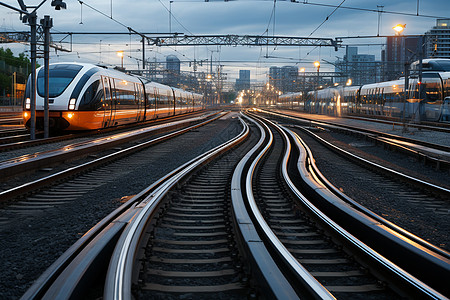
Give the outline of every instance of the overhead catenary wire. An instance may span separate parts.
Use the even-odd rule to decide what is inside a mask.
[[[429,18],[438,19],[447,19],[449,16],[441,16],[429,15],[419,14],[417,8],[417,12],[413,13],[409,13],[394,11],[382,11],[382,13],[400,15]],[[315,6],[330,7],[335,8],[339,6],[337,5],[323,3],[311,2],[307,0],[300,1],[294,0],[277,0],[279,1],[290,2],[296,4],[310,5]],[[378,9],[363,8],[359,7],[343,6],[338,7],[343,9],[363,11],[379,13]],[[178,0],[175,2],[205,2],[209,3],[218,2],[218,1],[191,0],[190,0]],[[233,2],[239,1],[242,2],[273,2],[273,0],[233,0]],[[225,0],[224,0],[226,2],[230,2]]]
[[[331,12],[319,26],[310,33],[308,37],[311,37],[325,22],[329,20],[329,19],[346,0],[344,0]]]

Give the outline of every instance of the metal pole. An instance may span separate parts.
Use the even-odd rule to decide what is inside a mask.
[[[408,61],[406,58],[406,46],[405,49],[405,61],[404,65],[405,69],[404,71],[405,75],[404,92],[403,113],[402,119],[403,127],[403,132],[405,132],[407,131],[406,124],[406,105],[408,97],[409,85],[409,68]]]
[[[35,12],[29,15],[29,24],[31,28],[31,75],[30,106],[30,139],[34,140],[36,137],[36,46],[37,42],[36,31],[36,21],[37,17]]]
[[[171,21],[172,15],[171,8],[173,1],[169,1],[169,33],[171,33]]]
[[[143,60],[142,67],[143,65],[143,70],[145,70],[145,39],[146,38],[142,37],[142,62]],[[143,72],[142,75],[144,75]]]
[[[418,48],[419,64],[419,69],[418,80],[420,84],[419,83],[418,92],[419,96],[418,97],[420,100],[422,97],[422,85],[423,85],[422,81],[423,65],[423,36],[420,36],[418,40],[418,44],[419,50]],[[421,99],[419,103],[418,112],[416,120],[420,123],[421,119],[421,106],[423,106],[425,102],[425,99]],[[444,98],[443,96],[442,99]]]
[[[17,90],[16,86],[17,80],[17,73],[15,72],[13,72],[13,90],[12,88],[13,94],[13,101],[12,105],[15,106],[17,105]]]
[[[52,19],[48,16],[44,16],[44,19],[41,20],[41,24],[44,29],[44,59],[45,81],[44,83],[45,87],[44,110],[44,138],[49,138],[49,55],[50,33],[50,29],[52,26]]]

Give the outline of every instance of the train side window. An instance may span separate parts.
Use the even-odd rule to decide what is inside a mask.
[[[103,108],[102,105],[104,99],[103,98],[103,90],[101,86],[100,85],[100,81],[96,80],[86,89],[83,95],[79,104],[79,108],[77,108],[81,111],[89,111],[100,110]]]

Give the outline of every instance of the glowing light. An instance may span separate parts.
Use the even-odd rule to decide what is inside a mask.
[[[118,51],[117,54],[118,57],[123,57],[124,56],[124,52],[122,51]]]
[[[319,61],[315,61],[314,64],[314,65],[316,68],[320,68],[320,62]]]
[[[73,99],[70,99],[69,104],[69,110],[74,110],[75,108],[76,99],[75,98],[71,98]]]
[[[27,118],[28,117],[28,113],[26,112],[24,112],[24,117]]]
[[[75,115],[72,113],[70,113],[66,116],[70,119]]]
[[[352,80],[353,79],[349,78],[346,83],[347,87],[348,86],[352,85]]]
[[[398,33],[396,34],[401,34],[405,28],[406,26],[406,24],[398,24],[392,28]]]

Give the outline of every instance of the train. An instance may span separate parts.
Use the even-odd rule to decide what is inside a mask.
[[[408,90],[405,98],[405,77],[395,80],[357,86],[342,86],[330,87],[319,90],[311,91],[306,94],[300,92],[280,95],[276,106],[297,109],[305,112],[338,116],[349,115],[356,115],[377,116],[394,119],[410,120],[416,122],[439,122],[450,123],[450,73],[447,68],[435,69],[436,60],[425,60],[421,81],[415,71],[408,78]]]
[[[96,65],[84,63],[66,63],[62,62],[49,64],[49,128],[53,131],[75,131],[100,129],[186,113],[205,109],[203,95],[187,91],[150,81],[142,77],[127,74],[118,70]],[[41,130],[44,126],[45,69],[41,66],[36,73],[36,128]],[[24,99],[23,116],[24,123],[29,129],[31,118],[31,77],[29,77],[26,87]]]

